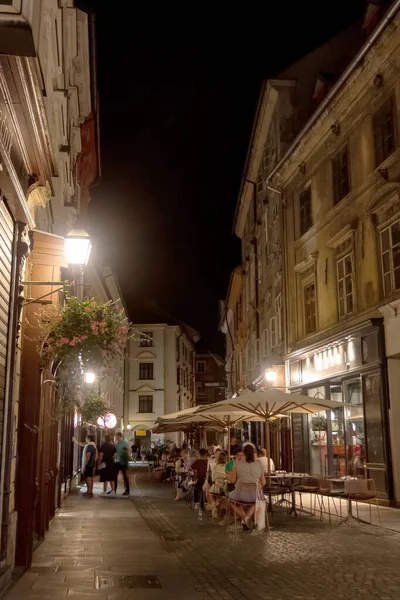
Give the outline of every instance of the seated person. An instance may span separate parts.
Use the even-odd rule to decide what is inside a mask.
[[[249,530],[255,509],[255,499],[263,499],[263,487],[266,483],[262,465],[256,460],[255,447],[249,443],[244,446],[243,451],[244,459],[236,462],[229,478],[230,483],[235,483],[235,488],[223,502],[227,509],[227,517],[220,524],[224,526],[230,523],[230,508],[241,518],[243,528]],[[230,504],[230,500],[238,502],[243,502],[250,505],[246,507]],[[253,484],[251,490],[245,488],[248,488],[247,484]]]
[[[262,466],[264,470],[264,473],[268,474],[268,461],[270,465],[270,472],[271,474],[275,472],[275,467],[274,463],[272,459],[267,457],[267,453],[266,449],[261,449],[259,453],[259,456],[257,460],[259,461]]]

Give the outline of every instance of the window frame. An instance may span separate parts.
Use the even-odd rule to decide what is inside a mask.
[[[145,381],[148,380],[153,380],[154,378],[154,363],[152,362],[140,362],[139,365],[139,380]],[[151,374],[151,377],[143,377],[142,374],[147,374],[145,373]]]
[[[311,185],[309,185],[300,192],[299,197],[299,226],[300,238],[304,235],[310,230],[313,225],[312,204],[312,196]],[[304,219],[303,219],[302,215],[305,210],[304,206],[302,206],[302,198],[306,197],[306,194],[309,198],[308,207],[309,219],[305,225],[306,229],[303,226]]]
[[[153,406],[154,399],[152,394],[143,394],[145,395],[140,394],[138,398],[138,411],[139,413],[152,414],[154,411],[154,404]],[[141,402],[150,402],[150,406],[151,410],[141,410]]]
[[[196,382],[196,397],[205,397],[206,395],[206,389],[203,382]],[[200,392],[199,390],[200,388]]]
[[[396,104],[392,93],[379,107],[372,116],[372,127],[375,163],[375,168],[377,168],[394,153],[397,147],[397,138],[396,109],[395,111]],[[382,144],[382,156],[378,156],[377,145],[376,143],[377,139],[377,130],[382,135],[383,128],[387,126],[387,122],[382,122],[384,118],[382,114],[390,103],[391,110],[390,112],[391,116],[393,146],[390,152],[386,147],[388,138],[387,136]],[[379,129],[376,126],[376,122],[379,118],[381,121]],[[382,142],[382,137],[380,141]]]
[[[196,373],[200,373],[203,374],[207,372],[206,369],[206,361],[204,360],[196,360]],[[199,369],[199,365],[201,364],[204,365],[204,369],[202,370]]]
[[[303,311],[304,333],[306,335],[310,335],[318,331],[318,318],[317,295],[317,288],[315,276],[307,279],[302,282],[302,301]],[[312,286],[314,287],[314,314],[315,328],[311,329],[308,329],[307,324],[308,319],[307,318],[306,290]]]
[[[275,315],[277,319],[278,344],[282,341],[283,337],[282,322],[282,295],[280,291],[275,297],[275,303],[274,301],[275,309]]]
[[[332,178],[333,200],[334,206],[335,206],[349,194],[351,190],[350,179],[350,158],[347,143],[331,158]],[[343,183],[342,173],[343,171],[343,167],[345,167],[346,177],[346,184]],[[346,156],[345,165],[342,164],[342,159],[344,155]]]
[[[336,288],[337,296],[338,314],[340,320],[350,315],[354,314],[356,310],[355,277],[355,264],[353,247],[346,252],[336,257]],[[347,297],[350,295],[346,293],[346,285],[345,260],[350,256],[351,266],[351,272],[350,276],[351,284],[352,311],[347,310]],[[339,283],[342,279],[344,288],[343,302],[344,311],[342,315],[340,308],[340,294]],[[343,263],[343,278],[340,278],[339,273],[339,263]]]
[[[270,319],[269,323],[270,339],[270,348],[273,349],[277,347],[278,345],[278,340],[277,321],[276,316],[272,316]]]
[[[395,268],[393,258],[393,248],[396,247],[400,248],[400,243],[393,246],[392,237],[392,227],[397,224],[400,229],[400,216],[399,216],[380,229],[379,233],[380,239],[380,258],[382,277],[382,289],[384,298],[390,297],[400,291],[400,285],[396,290],[395,283],[395,271],[397,268],[400,272],[400,267]],[[383,234],[387,231],[389,235],[389,249],[384,251],[383,248]],[[390,271],[385,272],[384,261],[384,254],[389,253]],[[388,293],[385,288],[385,275],[390,274],[391,291]]]
[[[141,331],[140,334],[140,347],[143,348],[149,348],[153,347],[154,343],[154,338],[153,331],[148,331],[150,332],[145,331]],[[147,339],[147,337],[142,338],[142,333],[152,339],[151,340]]]

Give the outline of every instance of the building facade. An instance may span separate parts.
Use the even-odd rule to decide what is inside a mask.
[[[129,373],[129,405],[124,418],[125,428],[125,437],[136,440],[139,445],[149,448],[151,442],[162,441],[165,436],[150,433],[156,419],[164,415],[188,408],[195,404],[194,374],[194,348],[192,330],[184,326],[162,324],[134,324],[139,334],[130,342]],[[178,434],[169,434],[168,438],[178,441]]]
[[[227,318],[235,317],[235,334],[234,342],[236,357],[238,388],[248,388],[254,390],[261,386],[272,385],[285,390],[285,356],[288,337],[288,326],[285,309],[287,302],[287,266],[285,256],[285,227],[282,201],[266,184],[270,174],[289,147],[294,138],[318,103],[323,90],[328,90],[332,79],[340,74],[367,36],[360,22],[346,30],[290,67],[276,79],[267,81],[263,84],[254,122],[236,210],[234,228],[236,234],[241,240],[242,255],[241,274],[241,293],[231,288],[227,300]],[[264,445],[264,430],[256,425],[252,429],[252,436],[255,443]],[[276,442],[275,464],[282,464],[281,457],[284,451]],[[289,431],[282,443],[286,450],[290,446]],[[239,274],[236,269],[232,276],[238,280]],[[284,465],[289,466],[290,458],[285,458]],[[231,347],[232,341],[227,339],[227,348]],[[225,334],[229,333],[226,321]]]
[[[210,352],[196,352],[194,357],[195,371],[195,391],[196,405],[204,405],[214,403],[226,398],[225,364],[224,360],[217,355]]]
[[[222,307],[222,316],[220,324],[220,329],[225,336],[225,359],[226,397],[230,398],[242,388],[245,387],[244,383],[241,379],[241,331],[243,318],[242,295],[242,269],[240,265],[232,272],[227,295]]]
[[[1,271],[0,360],[1,412],[3,416],[0,428],[0,514],[2,535],[0,549],[1,585],[9,579],[14,563],[30,565],[35,539],[42,539],[52,518],[72,484],[78,463],[72,443],[74,415],[66,415],[61,419],[53,418],[57,413],[57,394],[49,382],[53,377],[52,366],[41,361],[36,346],[35,313],[39,307],[62,301],[63,280],[72,278],[64,254],[64,236],[72,227],[76,217],[85,218],[90,198],[90,186],[100,175],[98,140],[94,25],[91,16],[76,8],[70,0],[12,0],[0,3],[0,255]],[[110,287],[103,285],[106,275],[103,271],[99,287],[99,266],[85,274],[96,295],[110,297]],[[117,378],[110,386],[117,410],[121,410],[121,381]]]
[[[284,234],[283,239],[286,268],[285,278],[287,319],[286,382],[290,393],[303,392],[311,397],[330,398],[343,402],[343,408],[320,415],[319,428],[323,430],[323,439],[316,442],[315,419],[299,415],[293,419],[294,470],[373,478],[380,497],[384,500],[398,503],[400,499],[400,456],[396,435],[400,414],[398,383],[400,280],[398,276],[398,256],[400,205],[399,131],[400,79],[397,66],[400,47],[400,24],[399,3],[395,2],[380,22],[377,5],[370,6],[363,25],[371,34],[339,80],[320,98],[321,103],[287,151],[266,179],[272,198],[281,206]]]

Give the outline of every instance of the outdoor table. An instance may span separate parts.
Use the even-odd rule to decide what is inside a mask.
[[[279,486],[282,486],[282,495],[284,492],[284,488],[289,488],[291,495],[291,509],[289,514],[294,514],[297,518],[296,501],[295,494],[296,490],[296,486],[300,483],[305,476],[302,474],[292,473],[290,474],[279,474],[271,476],[271,480],[279,484]],[[270,501],[271,511],[272,513],[271,492],[267,491],[271,488],[265,487],[264,489],[265,493],[269,495]],[[277,504],[281,504],[288,501],[282,497]],[[287,486],[286,484],[282,485],[283,480],[288,482]],[[275,491],[279,488],[277,488],[273,491]]]

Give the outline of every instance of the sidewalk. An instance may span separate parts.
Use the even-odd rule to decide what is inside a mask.
[[[354,521],[341,525],[303,514],[300,518],[277,513],[271,522],[271,532],[253,536],[248,532],[241,531],[236,534],[220,526],[208,517],[198,520],[197,513],[183,502],[174,502],[173,485],[149,482],[146,468],[137,465],[133,470],[131,497],[87,499],[76,493],[68,497],[53,522],[45,540],[36,551],[32,567],[6,595],[6,600],[59,600],[71,597],[77,600],[95,599],[106,600],[319,600],[398,600],[400,596],[400,571],[397,564],[400,551],[400,535],[385,529],[358,524]],[[111,588],[109,578],[119,578]],[[101,485],[96,485],[95,494],[101,494]],[[114,587],[119,584],[132,587]]]
[[[174,556],[169,554],[158,537],[149,529],[128,498],[85,498],[77,491],[68,497],[54,520],[44,541],[35,553],[32,567],[6,595],[6,600],[57,600],[72,597],[78,600],[94,599],[105,600],[123,600],[127,599],[144,600],[202,600],[202,596],[197,596],[190,577],[186,575]],[[111,588],[95,589],[103,584],[109,586],[110,577],[122,576],[138,578],[132,583],[139,587],[125,589]],[[102,486],[96,485],[95,494],[101,494]],[[133,582],[125,579],[125,585]]]

